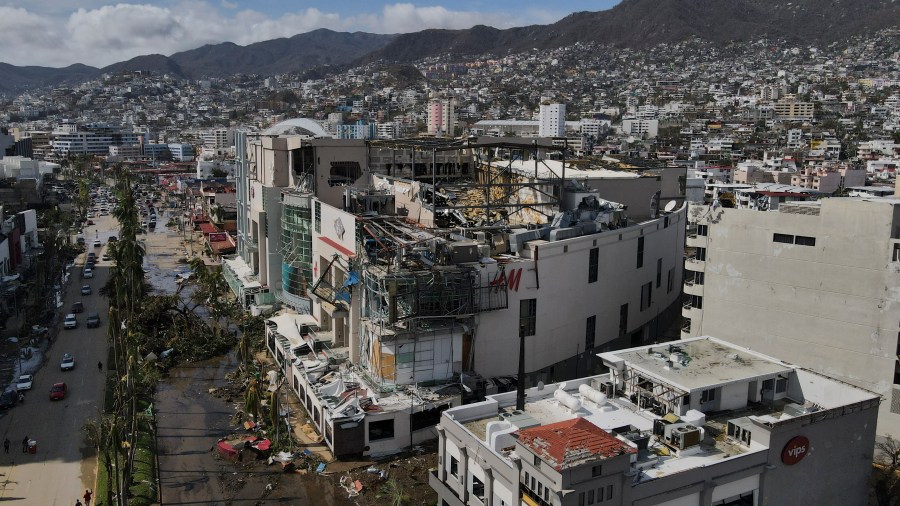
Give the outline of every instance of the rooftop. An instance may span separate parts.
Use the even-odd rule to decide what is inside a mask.
[[[793,371],[792,367],[750,350],[731,347],[715,341],[707,340],[694,340],[677,342],[659,346],[599,354],[601,359],[612,364],[624,362],[634,369],[662,380],[687,392],[699,389],[706,389],[738,381],[770,376]]]
[[[637,453],[636,449],[584,419],[576,418],[564,421],[519,431],[519,443],[528,448],[547,462],[556,470],[572,467],[592,461],[628,453]]]

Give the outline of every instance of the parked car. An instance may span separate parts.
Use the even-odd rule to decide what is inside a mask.
[[[79,301],[77,301],[72,304],[71,313],[80,313],[84,311],[84,306],[83,302]]]
[[[81,288],[81,294],[84,295],[91,295],[92,293],[92,289],[90,285],[83,285]]]
[[[98,312],[92,312],[87,316],[86,321],[86,326],[89,328],[95,328],[100,326],[100,318]]]
[[[95,248],[99,248],[102,247],[102,243],[99,239],[95,239],[93,243],[93,247]]]
[[[85,245],[85,238],[83,237],[78,237],[76,240],[77,244],[80,245]]]
[[[60,371],[68,371],[74,369],[75,365],[75,360],[73,355],[69,353],[65,353],[63,358],[60,364]]]
[[[19,393],[14,389],[9,389],[0,394],[0,409],[7,409],[13,407],[19,400]]]
[[[110,261],[111,259],[110,255],[106,254],[105,254],[102,256],[102,260],[105,261]]]
[[[108,240],[108,242],[115,242],[117,241],[117,237],[115,236],[110,236]]]
[[[67,386],[65,382],[54,383],[50,390],[50,400],[62,400],[65,398],[67,391]]]
[[[64,320],[64,329],[73,329],[77,328],[77,319],[75,315],[71,313],[67,314]]]
[[[85,267],[84,271],[83,272],[83,278],[87,278],[88,279],[93,278],[93,269],[90,267]]]
[[[27,390],[31,390],[33,383],[33,375],[29,374],[24,374],[19,376],[16,386],[16,389],[20,391]]]
[[[86,223],[86,225],[91,226],[95,224],[93,220],[92,219],[88,219]]]

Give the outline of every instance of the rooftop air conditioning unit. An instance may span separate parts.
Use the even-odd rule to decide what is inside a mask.
[[[671,443],[678,448],[682,450],[693,446],[699,445],[701,440],[701,431],[699,428],[692,425],[686,425],[674,429],[671,434]]]

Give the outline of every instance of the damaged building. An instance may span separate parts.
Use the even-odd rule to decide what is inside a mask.
[[[659,197],[664,178],[582,168],[564,160],[549,160],[553,145],[514,139],[347,141],[274,131],[252,138],[243,137],[238,153],[238,255],[225,261],[225,277],[248,311],[279,311],[268,319],[265,343],[334,455],[383,454],[435,437],[433,427],[445,409],[516,387],[519,369],[528,385],[574,377],[600,370],[595,353],[661,340],[660,331],[679,315],[685,221],[683,202]],[[603,180],[620,191],[601,195]]]

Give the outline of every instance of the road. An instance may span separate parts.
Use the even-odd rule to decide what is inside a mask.
[[[59,326],[74,301],[83,301],[86,311],[77,315],[79,327],[70,331],[60,329],[41,366],[34,374],[33,389],[26,394],[26,400],[3,414],[0,420],[0,435],[11,440],[10,453],[0,453],[0,501],[34,506],[71,505],[88,489],[93,489],[96,478],[97,462],[95,450],[85,444],[81,428],[86,420],[97,418],[104,396],[104,374],[98,373],[97,362],[106,362],[108,301],[97,293],[109,277],[110,262],[99,261],[94,270],[94,278],[82,280],[80,271],[85,259],[84,253],[76,259],[76,266],[71,268],[69,281],[58,321]],[[106,238],[117,233],[117,223],[111,215],[95,218],[96,225],[84,229],[89,251],[94,251],[100,257],[107,246]],[[49,390],[55,382],[66,382],[69,390],[64,401],[49,401]],[[60,372],[59,364],[64,353],[73,353],[76,360],[75,370]],[[22,440],[26,435],[37,442],[37,452],[33,454],[22,453]],[[87,315],[95,311],[100,314],[101,327],[88,329],[84,323]],[[89,284],[94,292],[84,297],[80,291],[82,284]],[[102,249],[90,246],[96,236],[103,241]]]

